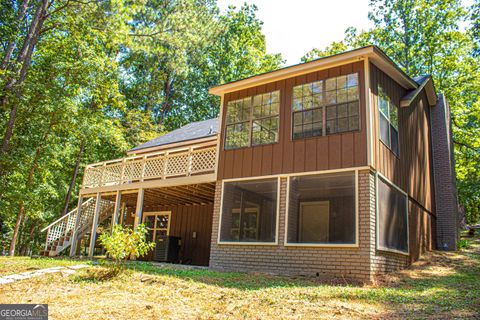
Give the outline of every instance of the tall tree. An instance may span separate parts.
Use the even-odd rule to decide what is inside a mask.
[[[326,54],[336,53],[368,44],[375,44],[384,50],[411,77],[427,74],[432,75],[437,91],[444,93],[450,104],[452,115],[456,162],[457,180],[460,202],[465,207],[467,222],[473,223],[480,220],[480,198],[477,193],[480,182],[480,113],[480,71],[480,62],[478,54],[478,19],[479,1],[470,9],[472,21],[468,21],[468,8],[464,8],[459,0],[371,0],[372,12],[368,13],[375,26],[370,30],[359,32],[353,28],[348,29],[344,40],[335,43],[323,50],[315,49],[305,55],[303,59],[307,61]],[[459,27],[470,23],[465,31]]]

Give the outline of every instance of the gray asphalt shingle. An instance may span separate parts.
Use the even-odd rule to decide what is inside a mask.
[[[190,123],[178,129],[174,130],[154,139],[133,148],[129,151],[137,151],[142,149],[160,146],[175,143],[193,140],[207,137],[216,135],[218,132],[218,118],[214,118],[206,120],[195,122]]]

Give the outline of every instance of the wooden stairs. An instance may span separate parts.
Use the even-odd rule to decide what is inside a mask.
[[[77,235],[77,239],[79,239],[87,232],[91,231],[96,205],[96,200],[92,198],[82,203],[81,208],[79,216],[77,207],[42,230],[42,232],[47,231],[46,238],[45,249],[40,252],[40,255],[52,257],[58,255],[71,246],[73,236],[75,231]],[[102,199],[100,202],[99,224],[112,215],[114,206],[114,202]]]

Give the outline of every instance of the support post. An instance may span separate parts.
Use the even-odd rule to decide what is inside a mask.
[[[135,215],[134,228],[136,228],[142,221],[143,210],[144,194],[144,189],[142,188],[141,187],[138,191],[136,207]]]
[[[121,207],[121,192],[119,189],[116,194],[115,205],[115,206],[112,219],[112,232],[115,225],[118,224],[120,211]]]
[[[72,238],[70,248],[70,257],[74,257],[76,249],[78,240],[78,235],[77,231],[82,213],[83,196],[79,194],[78,200],[76,217],[74,226],[72,234]]]
[[[95,210],[92,223],[91,235],[90,239],[89,254],[88,254],[91,259],[93,257],[96,239],[96,234],[101,207],[101,193],[97,193],[95,206]]]

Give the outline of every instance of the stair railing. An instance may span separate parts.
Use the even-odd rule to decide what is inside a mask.
[[[48,246],[59,239],[63,236],[69,233],[69,231],[74,229],[77,215],[77,208],[75,208],[46,227],[40,231],[43,232],[47,231],[46,241],[45,246],[45,250],[48,250]],[[93,200],[93,197],[82,203],[82,212],[83,208],[91,204]]]

